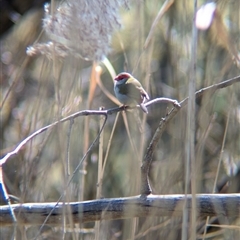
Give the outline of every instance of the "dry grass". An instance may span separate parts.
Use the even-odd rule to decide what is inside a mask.
[[[113,81],[109,67],[113,67],[117,73],[123,71],[133,72],[134,76],[140,80],[152,99],[163,96],[181,101],[190,94],[188,88],[191,65],[192,24],[193,6],[192,1],[166,1],[165,9],[161,9],[165,1],[152,0],[148,1],[131,1],[130,9],[121,8],[122,28],[115,30],[110,48],[113,50],[108,54],[109,66],[100,61],[87,61],[79,57],[78,52],[68,51],[61,46],[55,50],[51,46],[34,53],[30,58],[24,51],[40,37],[37,43],[47,42],[50,37],[41,33],[42,10],[28,12],[20,20],[1,40],[1,52],[2,56],[1,69],[1,156],[7,154],[21,141],[40,128],[80,110],[116,107],[115,99],[107,93],[113,94]],[[57,201],[66,189],[65,201],[77,201],[90,199],[131,196],[139,194],[140,188],[140,166],[148,145],[160,121],[172,106],[167,104],[153,104],[149,109],[149,115],[140,114],[144,127],[143,134],[139,130],[131,111],[109,115],[100,144],[95,144],[67,188],[66,186],[74,171],[98,133],[101,120],[99,116],[78,117],[72,122],[60,124],[48,131],[37,136],[3,165],[3,179],[8,193],[17,196],[21,202],[42,202]],[[240,83],[203,96],[196,101],[196,110],[189,113],[195,117],[193,137],[195,161],[195,175],[188,175],[195,183],[194,192],[199,193],[208,193],[221,191],[218,187],[222,179],[235,170],[240,158]],[[200,89],[239,75],[240,71],[233,59],[236,55],[235,49],[240,50],[240,3],[236,1],[218,1],[218,12],[227,26],[225,30],[222,25],[199,32],[196,40],[197,54],[196,73],[196,90]],[[107,221],[101,221],[95,228],[97,234],[94,234],[94,223],[65,226],[51,227],[46,225],[37,239],[115,239],[161,239],[172,240],[181,239],[183,218],[160,217]],[[150,181],[154,194],[182,194],[186,191],[192,193],[191,184],[186,188],[187,140],[187,108],[183,107],[170,123],[162,136],[154,153],[150,171]],[[197,230],[200,225],[202,230],[195,233],[203,239],[239,239],[239,219],[218,219],[219,226],[208,227],[204,238],[204,225],[206,219],[197,219]],[[31,226],[17,229],[17,239],[35,239],[40,226]],[[1,239],[9,239],[12,235],[12,228],[0,228]],[[186,222],[188,240],[192,232],[190,215]],[[104,49],[94,57],[98,60],[109,48],[107,41]],[[237,190],[229,188],[228,192],[239,192],[239,185]],[[155,20],[161,10],[164,15]],[[104,167],[98,166],[100,158]],[[68,53],[64,57],[60,53]],[[70,35],[67,40],[75,37]],[[88,49],[83,49],[84,55]],[[157,24],[153,27],[154,19]]]

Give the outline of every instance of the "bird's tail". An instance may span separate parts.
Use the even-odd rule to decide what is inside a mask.
[[[133,114],[137,124],[138,128],[141,134],[142,132],[143,134],[143,130],[142,121],[141,121],[138,109],[134,109]]]

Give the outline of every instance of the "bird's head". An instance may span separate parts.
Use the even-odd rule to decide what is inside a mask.
[[[119,74],[113,79],[117,82],[122,82],[123,79],[125,81],[132,77],[132,75],[126,72],[123,72]]]

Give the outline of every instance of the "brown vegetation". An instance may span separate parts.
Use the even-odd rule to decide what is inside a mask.
[[[9,239],[13,236],[17,239],[130,239],[239,239],[240,184],[240,67],[239,51],[240,43],[239,1],[218,1],[207,14],[211,24],[205,29],[197,30],[194,24],[194,6],[192,1],[180,0],[119,1],[115,0],[98,1],[70,0],[63,2],[57,10],[58,1],[54,1],[44,10],[43,6],[30,8],[29,4],[18,14],[17,4],[22,4],[26,1],[16,1],[15,5],[7,4],[2,17],[10,18],[1,30],[1,90],[0,112],[1,116],[0,155],[0,201],[0,233],[1,239]],[[113,76],[122,71],[130,72],[141,82],[152,100],[146,104],[149,114],[138,112],[142,122],[140,127],[133,112],[138,110],[117,106],[118,102],[113,93]],[[16,21],[9,29],[9,20],[13,21],[13,16]],[[111,206],[111,212],[105,211]]]

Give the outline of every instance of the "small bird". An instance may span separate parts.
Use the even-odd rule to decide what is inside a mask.
[[[147,93],[142,86],[141,83],[130,74],[126,72],[123,72],[119,74],[113,79],[115,80],[114,85],[114,91],[116,96],[119,101],[125,105],[132,106],[138,104],[139,104],[142,110],[146,113],[148,113],[148,111],[144,104],[145,100],[149,100],[150,99]]]

